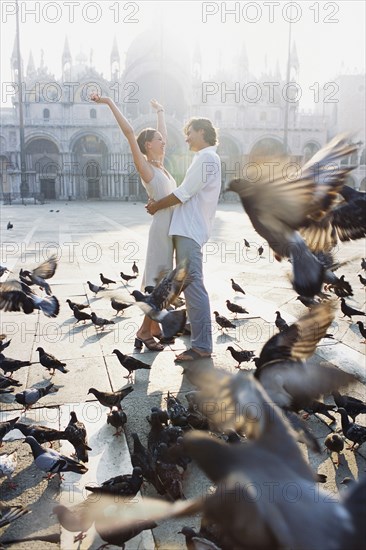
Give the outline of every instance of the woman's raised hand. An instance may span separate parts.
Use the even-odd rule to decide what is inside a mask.
[[[155,99],[151,99],[150,103],[154,110],[155,109],[156,111],[163,110],[164,112],[164,109],[162,105]]]
[[[92,92],[89,99],[97,103],[108,103],[108,102],[110,98],[101,96],[96,92]]]

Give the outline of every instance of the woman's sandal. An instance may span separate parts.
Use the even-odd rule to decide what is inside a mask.
[[[158,339],[161,344],[167,344],[167,345],[176,343],[175,342],[175,338],[173,337],[165,337],[161,331],[159,334],[153,334],[153,337]]]
[[[136,336],[134,344],[135,348],[140,349],[142,349],[143,344],[151,351],[163,351],[165,347],[161,344],[155,341],[153,337],[144,340]]]
[[[199,353],[196,351],[192,349],[188,349],[183,352],[177,356],[176,357],[174,361],[177,362],[183,362],[200,360],[205,359],[209,359],[211,356],[211,354],[205,353]]]

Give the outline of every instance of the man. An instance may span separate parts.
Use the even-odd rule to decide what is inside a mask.
[[[210,235],[221,187],[221,168],[220,159],[216,152],[217,137],[216,130],[209,119],[202,118],[191,118],[185,126],[184,131],[190,150],[196,153],[183,181],[180,186],[169,195],[157,201],[150,201],[146,206],[147,211],[152,215],[159,210],[176,205],[173,214],[168,234],[173,236],[177,264],[187,258],[189,262],[189,273],[191,280],[184,293],[186,301],[187,312],[191,327],[191,348],[176,357],[177,362],[197,360],[206,357],[210,357],[212,352],[212,340],[211,317],[209,298],[203,282],[202,247],[207,241]]]

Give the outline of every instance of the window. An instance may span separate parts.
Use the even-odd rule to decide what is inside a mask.
[[[97,114],[96,109],[92,108],[90,111],[90,117],[91,119],[95,119],[97,118]]]
[[[45,120],[49,120],[50,116],[50,112],[48,108],[45,108],[43,111],[43,119]]]

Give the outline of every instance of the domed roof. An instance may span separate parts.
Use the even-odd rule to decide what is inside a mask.
[[[159,30],[151,29],[143,32],[136,37],[130,45],[126,53],[126,63],[125,68],[127,71],[133,68],[140,63],[149,63],[153,62],[160,63],[163,59],[165,63],[168,60],[176,65],[178,64],[182,70],[189,73],[189,59],[190,57],[181,42],[177,40],[171,31],[164,31],[163,35],[160,34]]]

